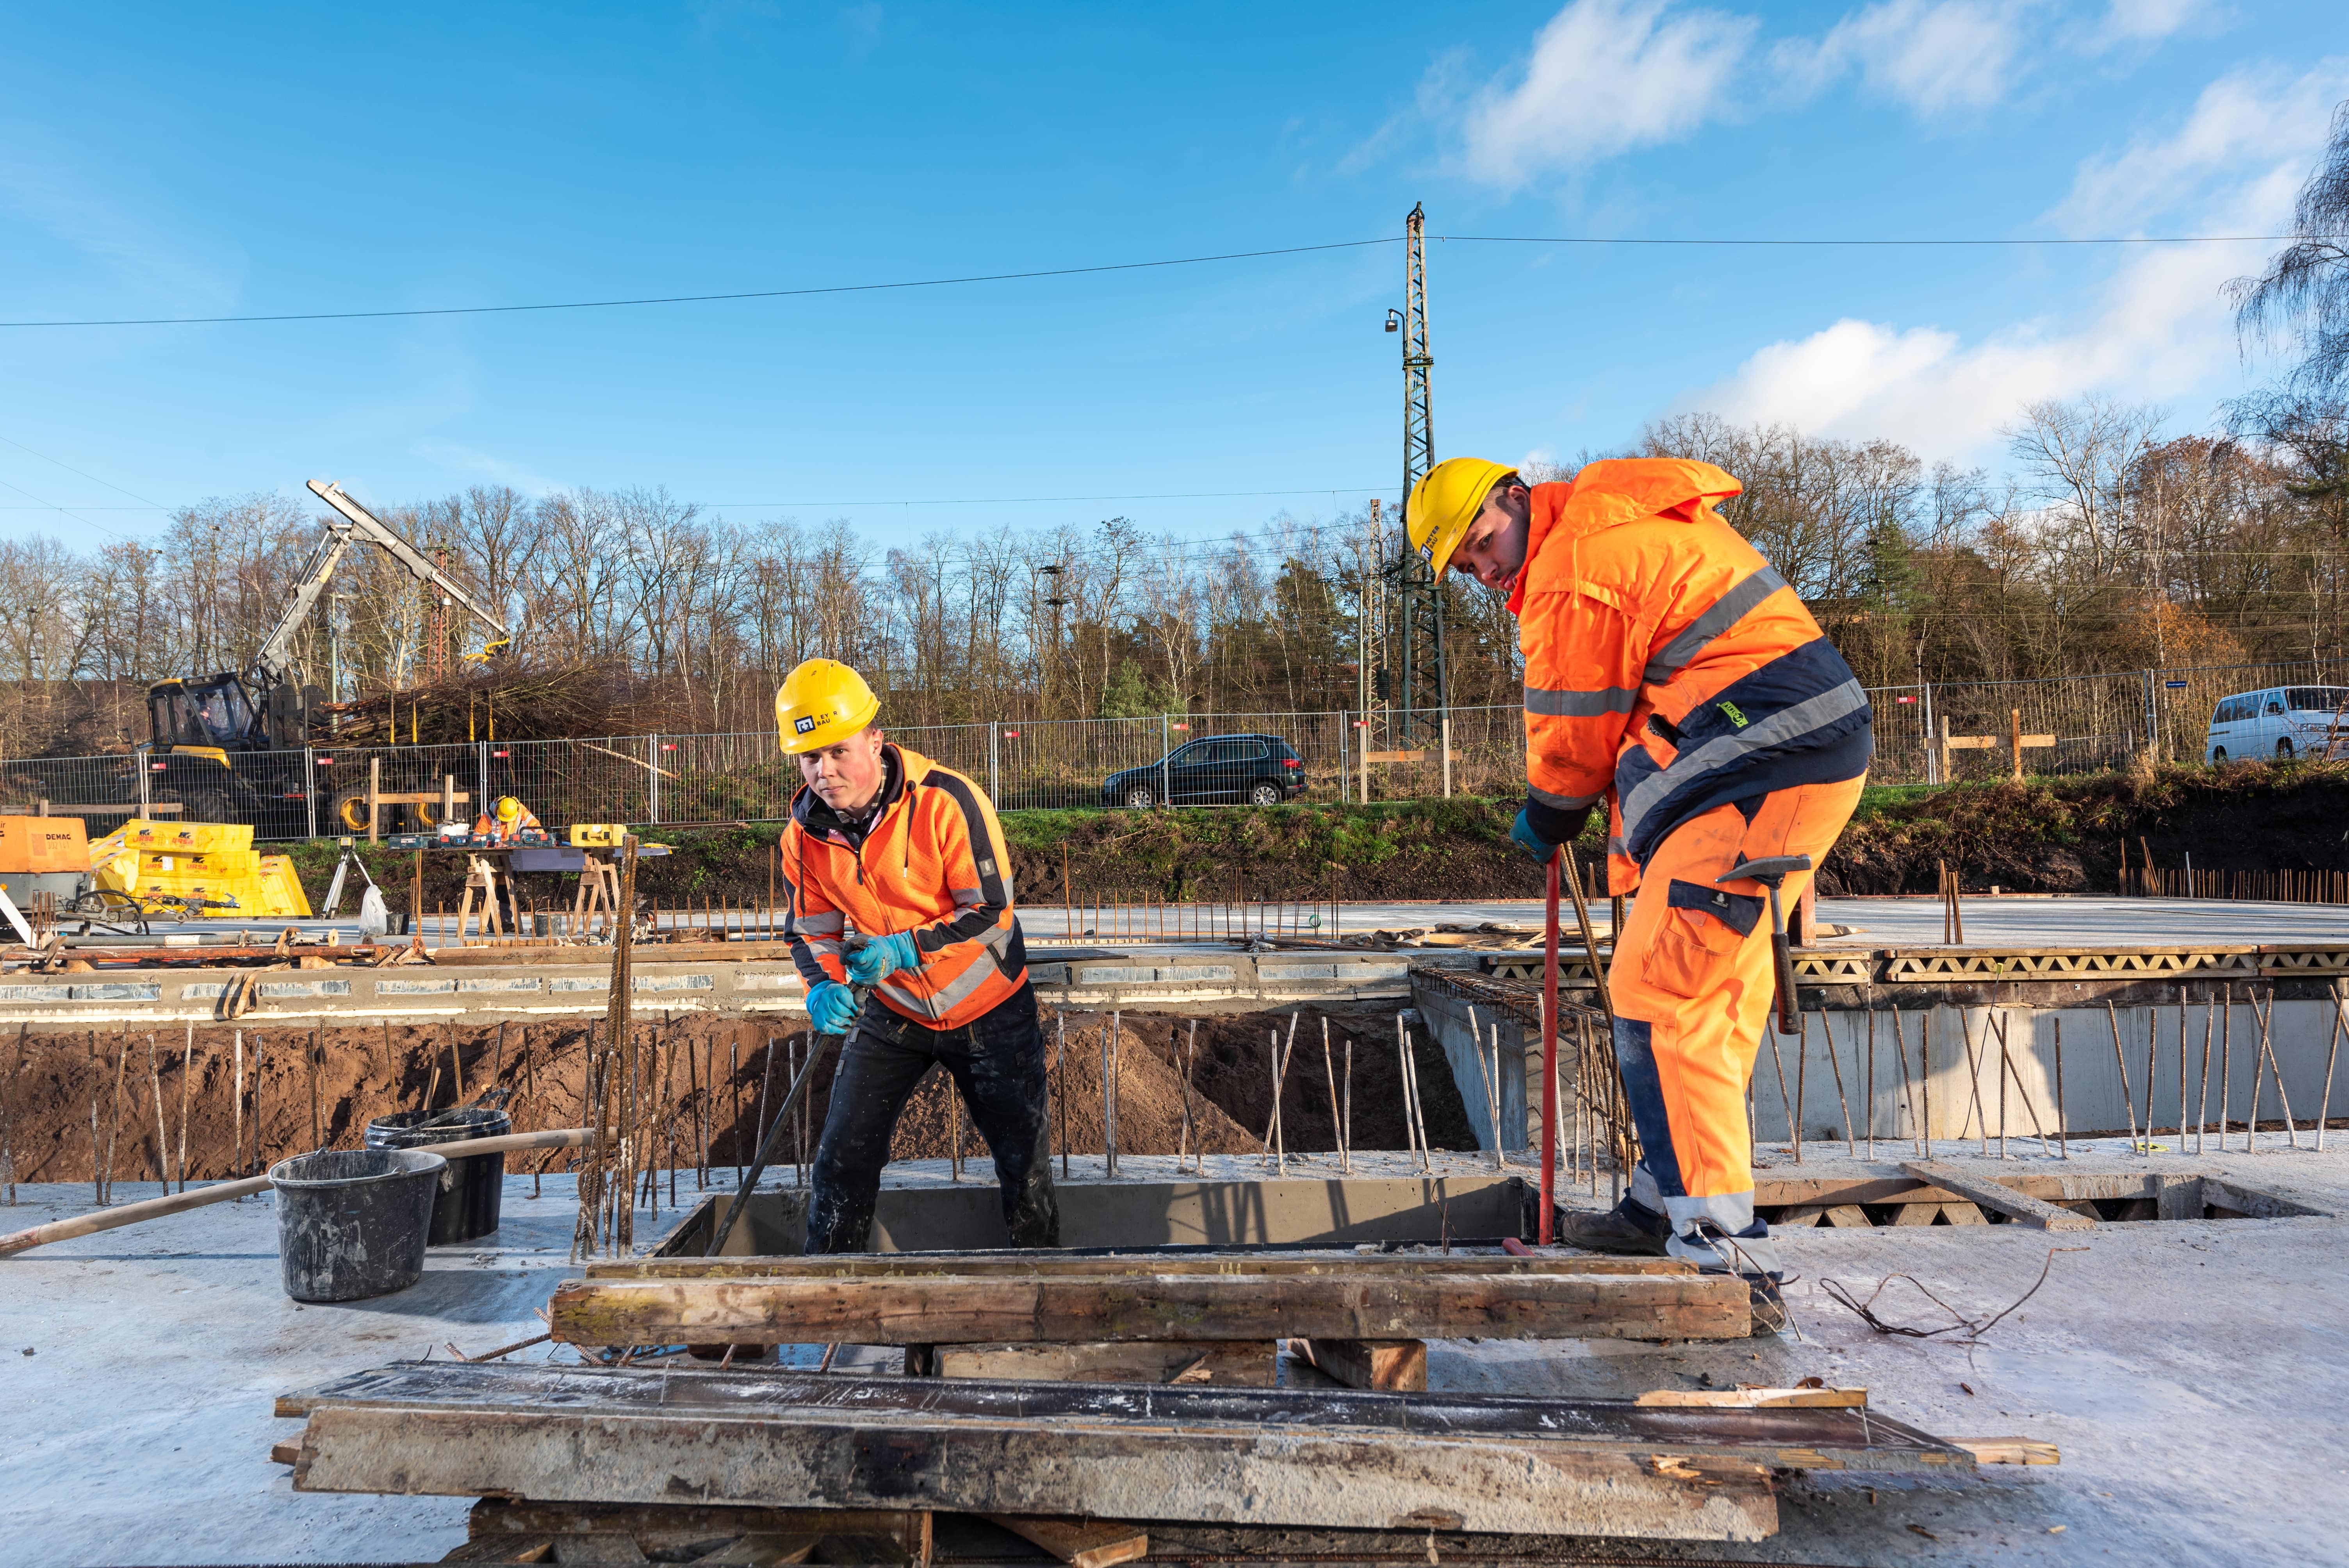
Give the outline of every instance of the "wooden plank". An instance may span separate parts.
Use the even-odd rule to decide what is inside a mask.
[[[1939,1205],[1943,1217],[1950,1225],[1986,1225],[1988,1222],[1980,1206],[1971,1202],[1961,1200]]]
[[[1979,1205],[1988,1207],[2034,1228],[2054,1231],[2083,1231],[2095,1228],[2095,1222],[1983,1177],[1980,1177],[1937,1161],[1905,1161],[1902,1168],[1916,1177],[1955,1192]]]
[[[1893,1226],[1930,1226],[1941,1213],[1943,1205],[1937,1203],[1906,1203],[1898,1208],[1891,1222]]]
[[[1978,1465],[2056,1465],[2060,1463],[2060,1454],[2056,1444],[2019,1437],[1951,1439],[1951,1443],[1972,1454]]]
[[[1071,1568],[1111,1568],[1148,1556],[1148,1532],[1138,1526],[1100,1520],[1009,1515],[988,1515],[990,1522],[1032,1543]]]
[[[936,1424],[1107,1429],[1285,1431],[1296,1437],[1354,1430],[1441,1439],[1523,1440],[1583,1451],[1709,1454],[1806,1467],[1943,1471],[1964,1456],[1900,1422],[1834,1410],[1644,1410],[1623,1402],[1468,1394],[1120,1386],[866,1377],[799,1371],[722,1372],[666,1367],[626,1371],[554,1365],[437,1362],[398,1363],[341,1378],[290,1398],[313,1416],[333,1409],[425,1409],[623,1418],[660,1416],[701,1422],[751,1420],[791,1430],[811,1430],[836,1421],[870,1430]],[[1094,1512],[1103,1517],[1141,1518],[1106,1509],[1029,1508],[1004,1511]],[[801,1514],[777,1513],[767,1528],[797,1529]],[[560,1523],[551,1516],[514,1514],[529,1523]],[[766,1510],[802,1506],[769,1501]]]
[[[806,1562],[819,1545],[819,1536],[767,1532],[749,1532],[714,1552],[694,1559],[698,1568],[783,1568]],[[897,1548],[902,1559],[903,1548]]]
[[[1432,1277],[1152,1275],[1026,1278],[928,1276],[889,1278],[565,1282],[551,1298],[549,1329],[558,1342],[597,1346],[688,1343],[1075,1343],[1118,1340],[1257,1340],[1279,1337],[1744,1338],[1751,1333],[1750,1298],[1743,1283],[1731,1275],[1477,1274]]]
[[[442,1563],[536,1563],[553,1561],[554,1542],[553,1537],[512,1536],[468,1541],[441,1558]]]
[[[1139,1251],[1110,1254],[1011,1251],[865,1254],[654,1257],[587,1263],[583,1273],[588,1280],[623,1280],[916,1278],[925,1276],[1015,1278],[1165,1274],[1406,1276],[1495,1274],[1682,1275],[1696,1274],[1695,1265],[1680,1259],[1591,1255],[1513,1255],[1500,1251],[1456,1248],[1451,1254],[1355,1253],[1351,1251],[1244,1252],[1195,1248],[1176,1252]]]
[[[1374,1340],[1322,1337],[1305,1339],[1306,1350],[1317,1369],[1350,1388],[1386,1391],[1424,1391],[1427,1387],[1427,1347],[1423,1339]]]
[[[547,1499],[595,1498],[647,1503],[682,1497],[717,1502],[871,1507],[883,1501],[979,1514],[1067,1514],[1087,1510],[1130,1520],[1309,1528],[1377,1528],[1758,1542],[1775,1531],[1775,1509],[1762,1466],[1816,1469],[1829,1455],[1809,1445],[1769,1446],[1767,1458],[1604,1451],[1574,1445],[1376,1430],[1309,1431],[1227,1424],[1186,1428],[1059,1420],[1019,1423],[914,1419],[877,1423],[863,1410],[795,1421],[538,1409],[497,1410],[327,1406],[311,1416],[297,1491],[463,1496],[495,1491]],[[1842,1410],[1642,1412],[1652,1418],[1761,1421],[1847,1417]],[[1708,1468],[1722,1460],[1743,1467],[1724,1478]]]
[[[574,1564],[590,1565],[594,1568],[636,1568],[651,1561],[633,1537],[626,1533],[608,1532],[563,1536],[554,1540],[554,1560],[567,1568]]]
[[[1069,1345],[1029,1344],[942,1345],[924,1347],[928,1353],[917,1376],[1053,1381],[1165,1384],[1177,1375],[1188,1373],[1188,1380],[1226,1386],[1273,1387],[1278,1365],[1275,1340],[1257,1341],[1117,1342]],[[909,1352],[908,1367],[912,1373],[916,1362]]]
[[[468,1517],[469,1539],[495,1543],[616,1532],[631,1536],[651,1553],[678,1553],[717,1538],[757,1536],[777,1541],[804,1542],[809,1554],[822,1537],[835,1534],[889,1536],[911,1561],[927,1562],[932,1542],[932,1516],[928,1511],[899,1509],[854,1510],[711,1506],[676,1500],[657,1504],[617,1503],[593,1500],[538,1501],[485,1498],[476,1503]]]
[[[1640,1406],[1670,1408],[1865,1408],[1868,1402],[1866,1388],[1742,1387],[1733,1389],[1653,1390],[1638,1396],[1634,1403]]]

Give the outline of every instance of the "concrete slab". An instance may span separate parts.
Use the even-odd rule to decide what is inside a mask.
[[[1875,1407],[1940,1435],[2041,1438],[2061,1446],[2060,1468],[1994,1470],[1961,1484],[1810,1473],[1785,1497],[1777,1539],[1714,1553],[1765,1561],[2071,1563],[2085,1559],[2241,1563],[2333,1560],[2349,1523],[2349,1470],[2334,1430],[2349,1389],[2349,1321],[2341,1305],[2349,1220],[2321,1218],[2107,1224],[2078,1240],[2009,1226],[1797,1231],[1782,1238],[1800,1335],[1724,1346],[1438,1342],[1429,1363],[1433,1387],[1603,1398],[1664,1387],[1787,1386],[1806,1376],[1869,1387]],[[266,1200],[221,1206],[0,1262],[0,1357],[11,1420],[0,1439],[11,1498],[9,1558],[58,1563],[432,1561],[462,1541],[465,1504],[453,1500],[295,1496],[266,1450],[297,1428],[269,1414],[276,1393],[396,1357],[487,1349],[537,1332],[533,1311],[565,1274],[573,1194],[558,1179],[533,1202],[521,1176],[508,1180],[505,1229],[485,1242],[435,1253],[419,1287],[377,1303],[301,1307],[278,1291],[274,1212]],[[2055,1246],[2076,1246],[2055,1256],[2044,1287],[1976,1344],[1879,1336],[1822,1293],[1831,1277],[1866,1295],[1902,1273],[1971,1315],[1996,1312],[2029,1290]],[[2229,1155],[2229,1179],[2299,1193],[2349,1214],[2349,1150]],[[5,1218],[10,1225],[82,1212],[88,1189],[39,1187]],[[2106,1145],[2076,1150],[2073,1167],[2198,1170],[2221,1161],[2133,1158]],[[1929,1327],[1943,1320],[1925,1297],[1896,1282],[1880,1301],[1889,1317]],[[891,1169],[892,1183],[944,1183],[943,1161]],[[1121,1161],[1134,1181],[1167,1181],[1170,1159]],[[2056,1165],[2034,1156],[1972,1167],[2008,1177]],[[1833,1178],[1840,1163],[1812,1150],[1801,1170]],[[1773,1175],[1791,1169],[1787,1150],[1765,1149]],[[1472,1158],[1438,1162],[1466,1175],[1491,1167]],[[662,1226],[639,1215],[647,1245]]]

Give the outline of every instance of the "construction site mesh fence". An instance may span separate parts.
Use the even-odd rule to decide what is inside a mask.
[[[515,795],[550,826],[586,821],[682,826],[780,820],[800,784],[799,769],[769,731],[362,748],[331,746],[246,754],[150,753],[0,760],[0,813],[85,815],[95,837],[133,812],[163,820],[250,822],[262,841],[367,832],[371,787],[378,831],[429,830],[451,813],[472,818],[501,795]],[[1519,707],[1486,707],[1402,716],[1390,710],[1186,715],[895,727],[890,738],[982,783],[1000,810],[1415,799],[1454,794],[1509,798],[1523,790],[1526,733]],[[2011,776],[2019,751],[2024,774],[2083,774],[2123,769],[2143,760],[2209,762],[2212,711],[2222,698],[2274,691],[2349,690],[2349,660],[2119,673],[2018,682],[1953,682],[1873,689],[1877,751],[1870,776],[1878,784],[1940,783]],[[2305,735],[2262,739],[2258,758],[2238,751],[2226,760],[2264,759],[2287,742],[2297,755],[2316,749]],[[2340,749],[2349,752],[2349,714],[2343,715]]]

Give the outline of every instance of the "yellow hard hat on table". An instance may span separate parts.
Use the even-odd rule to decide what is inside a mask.
[[[779,740],[785,753],[800,754],[834,745],[865,729],[878,714],[879,701],[863,677],[850,666],[837,661],[821,658],[805,661],[790,673],[776,694],[775,707]]]
[[[1405,527],[1412,548],[1426,553],[1433,570],[1440,578],[1470,523],[1481,510],[1493,487],[1516,472],[1511,466],[1472,458],[1454,458],[1437,463],[1415,484],[1405,506]]]

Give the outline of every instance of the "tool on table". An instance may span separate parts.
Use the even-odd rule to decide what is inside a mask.
[[[1791,1034],[1799,1031],[1800,1024],[1791,953],[1780,897],[1784,879],[1792,872],[1811,871],[1813,862],[1809,855],[1786,855],[1745,861],[1715,880],[1717,886],[1744,879],[1760,882],[1767,889],[1772,923],[1772,942],[1776,986],[1775,1006],[1779,1034]]]
[[[722,1251],[738,1216],[747,1208],[746,1197],[754,1191],[794,1112],[808,1091],[815,1072],[828,1052],[845,1038],[844,1035],[819,1034],[812,1036],[808,1058],[789,1088],[714,1233],[705,1255],[717,1257]],[[843,953],[853,954],[864,947],[867,938],[852,931],[843,939]],[[852,985],[852,992],[860,1015],[870,993],[870,986]]]

